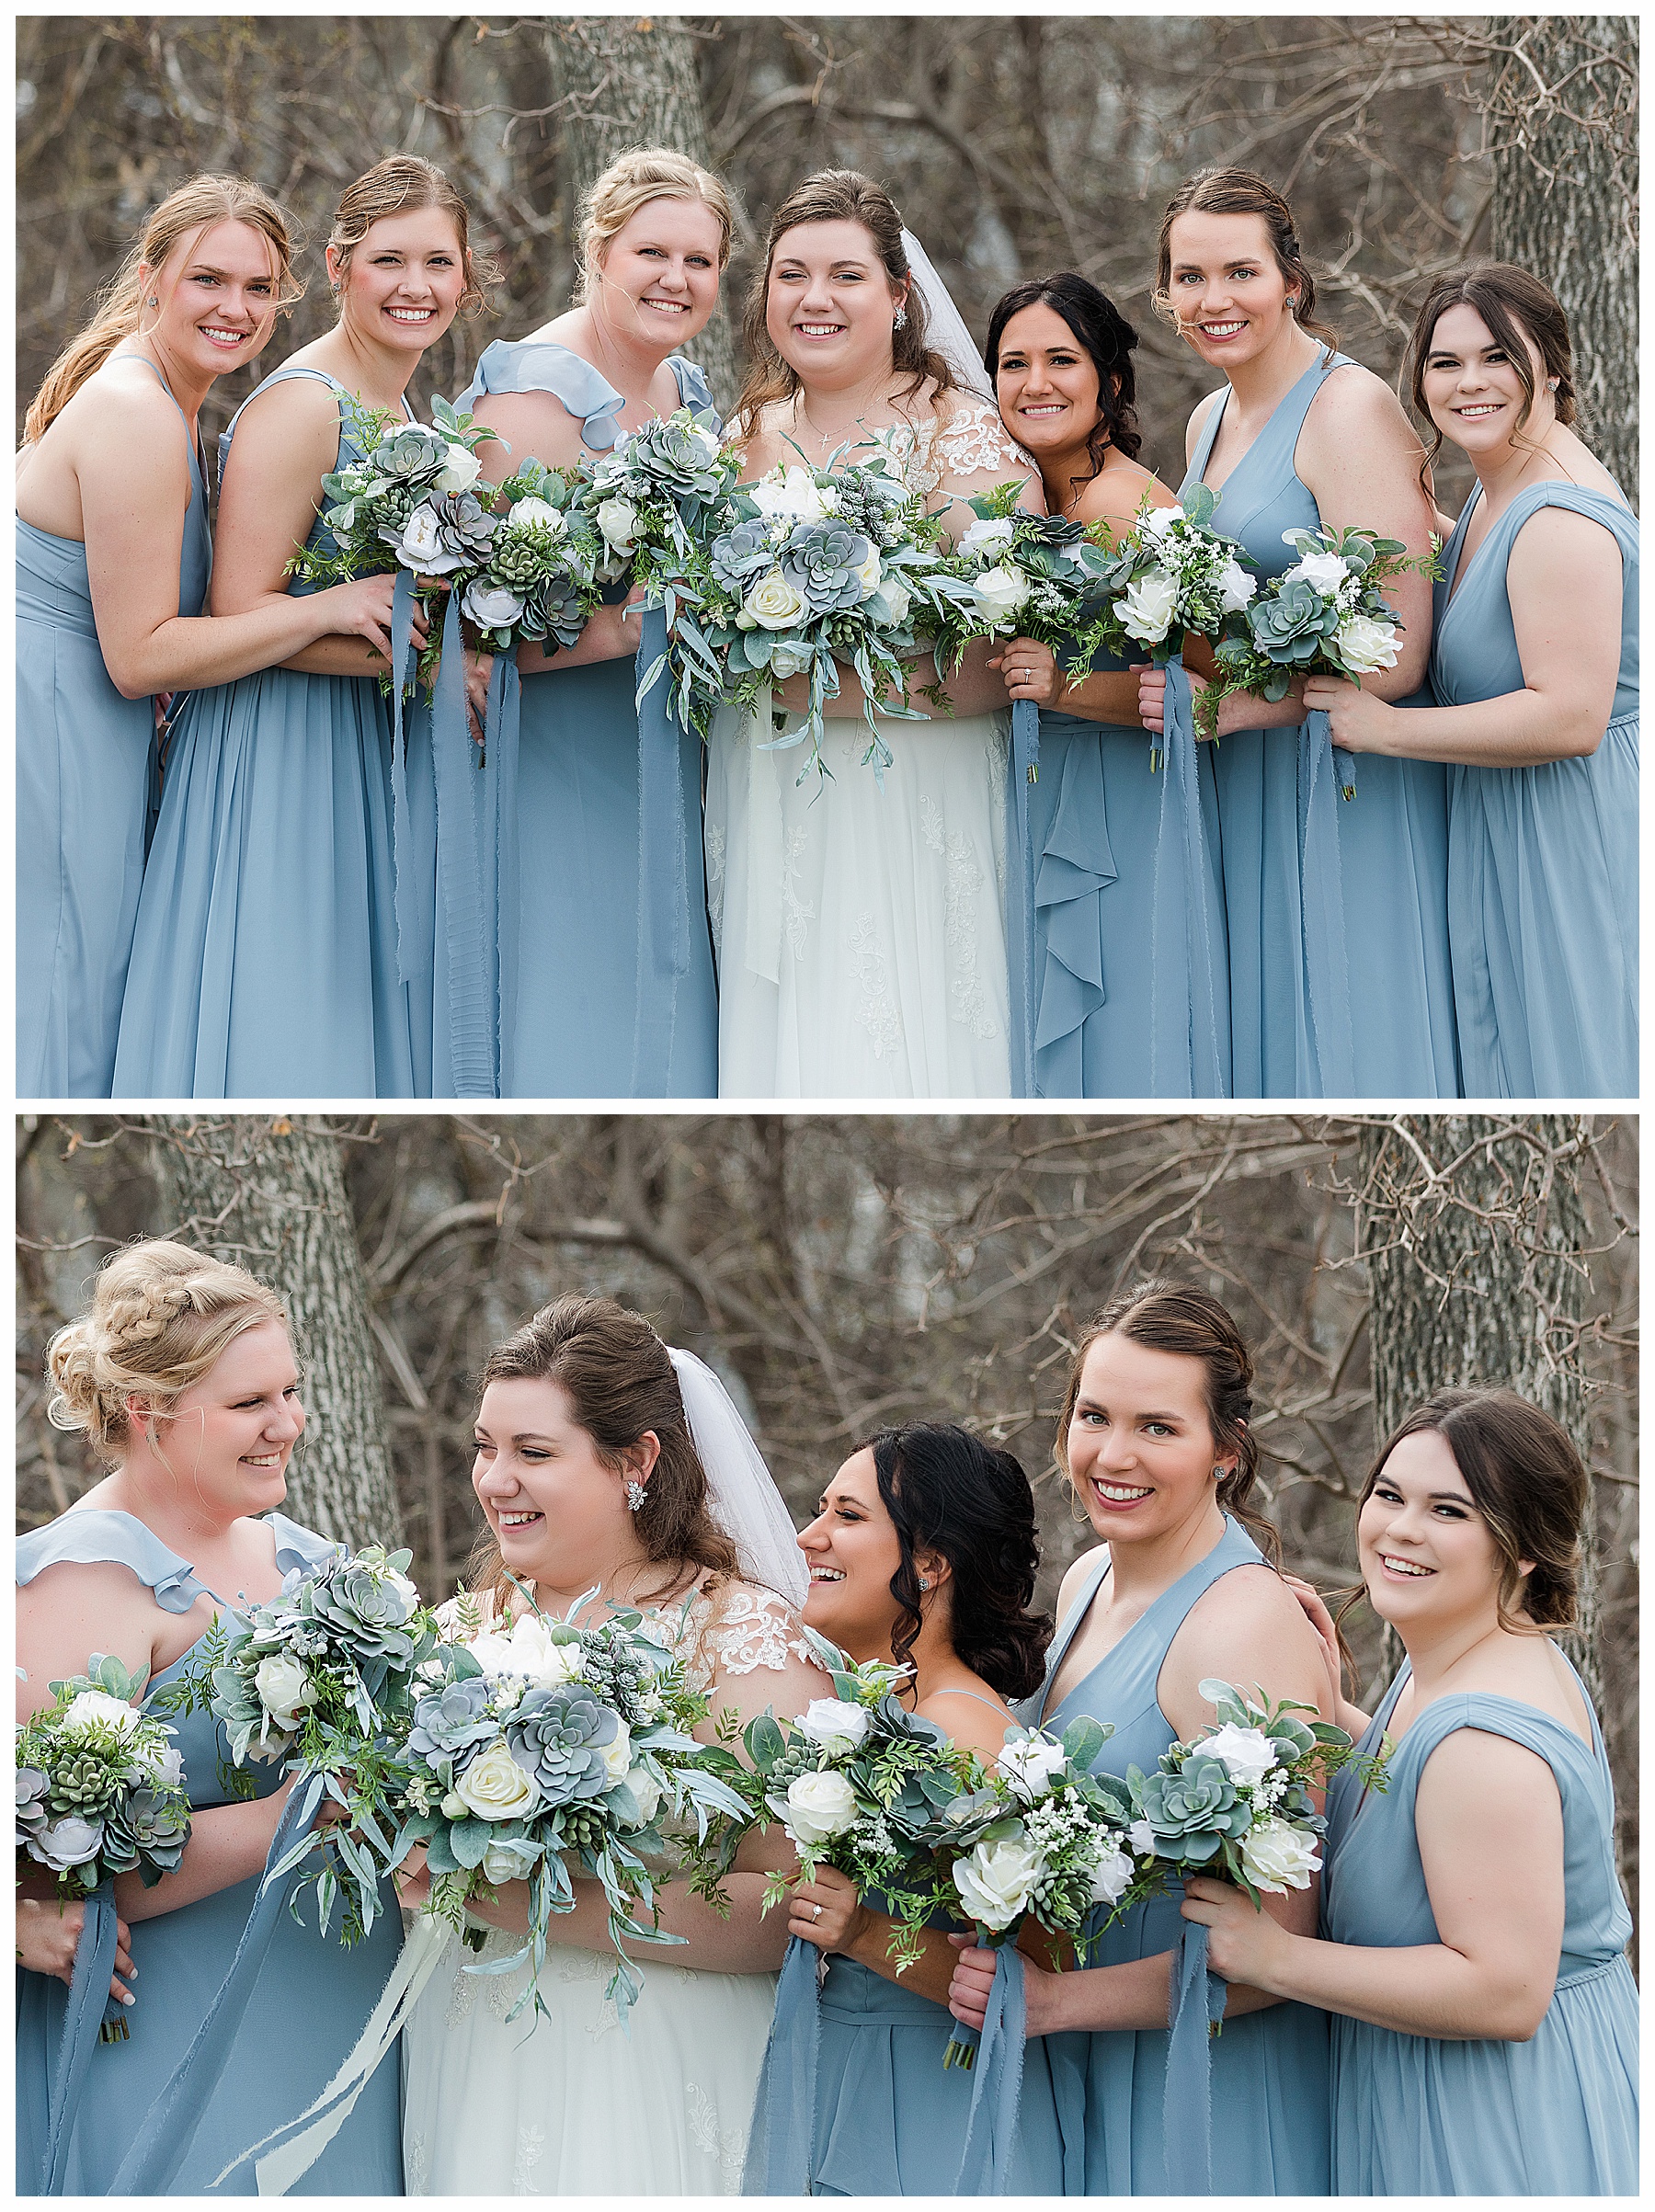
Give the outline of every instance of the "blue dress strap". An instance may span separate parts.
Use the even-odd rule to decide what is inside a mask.
[[[220,433],[219,443],[220,472],[222,480],[224,460],[241,415],[251,402],[279,382],[303,379],[321,382],[340,395],[346,388],[325,371],[303,364],[288,364],[275,371],[264,379],[236,409],[226,428]]]
[[[546,392],[558,399],[582,424],[582,443],[594,451],[609,451],[622,437],[618,422],[625,400],[595,368],[568,348],[555,342],[531,340],[514,342],[494,340],[480,358],[471,383],[454,403],[460,411],[474,405],[476,399],[485,394]]]
[[[691,409],[698,419],[715,430],[722,431],[723,424],[704,372],[700,366],[675,354],[668,360],[678,385],[681,404]]]
[[[1111,1557],[1108,1546],[1104,1545],[1091,1561],[1074,1603],[1059,1626],[1048,1652],[1045,1681],[1038,1696],[1037,1711],[1042,1724],[1047,1697],[1067,1654],[1111,1569]]]
[[[172,1551],[141,1520],[122,1511],[92,1509],[72,1511],[17,1539],[17,1584],[27,1585],[43,1569],[58,1563],[115,1563],[127,1567],[151,1589],[161,1609],[178,1614],[188,1611],[201,1595],[214,1595],[196,1576],[192,1566]]]

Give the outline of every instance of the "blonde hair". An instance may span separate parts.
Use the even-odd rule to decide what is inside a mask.
[[[165,1411],[207,1374],[234,1338],[269,1320],[287,1325],[287,1312],[275,1292],[244,1270],[175,1242],[147,1239],[113,1253],[97,1277],[90,1310],[55,1333],[48,1349],[49,1420],[59,1430],[83,1431],[101,1458],[117,1464],[133,1435],[124,1399],[134,1393],[151,1398],[153,1410],[144,1433],[154,1449],[154,1413]]]
[[[460,302],[460,313],[471,312],[485,304],[486,287],[497,281],[499,273],[491,258],[472,253],[469,236],[469,211],[446,172],[422,157],[400,154],[383,159],[348,186],[339,200],[327,244],[336,257],[334,290],[339,289],[355,248],[362,243],[372,223],[402,212],[437,209],[451,217],[460,245],[466,286]]]
[[[1331,347],[1337,343],[1335,331],[1316,318],[1316,284],[1297,237],[1291,208],[1284,196],[1258,174],[1239,165],[1199,170],[1178,188],[1164,208],[1158,241],[1158,270],[1150,305],[1158,317],[1176,326],[1178,318],[1170,296],[1171,258],[1170,234],[1173,222],[1183,213],[1256,214],[1264,223],[1273,257],[1284,279],[1297,289],[1291,312],[1299,327]]]
[[[700,200],[716,216],[720,228],[719,268],[728,265],[733,237],[733,211],[726,188],[718,177],[681,153],[661,147],[640,147],[625,151],[603,171],[582,198],[578,211],[578,260],[575,297],[577,303],[585,301],[605,248],[637,211],[656,200],[666,199]]]
[[[271,245],[276,265],[277,309],[284,312],[302,297],[304,289],[291,267],[294,245],[291,220],[283,208],[258,185],[241,177],[200,173],[173,191],[151,212],[137,241],[131,247],[92,320],[59,355],[37,393],[25,418],[25,443],[36,444],[71,399],[124,340],[139,331],[143,296],[140,269],[159,270],[180,242],[224,221],[239,221],[262,233]]]

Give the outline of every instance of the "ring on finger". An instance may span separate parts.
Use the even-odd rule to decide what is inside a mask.
[[[813,1924],[820,1920],[822,1910],[822,1907],[819,1901],[812,1904],[812,1915]]]

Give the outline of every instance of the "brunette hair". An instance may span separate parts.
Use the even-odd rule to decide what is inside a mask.
[[[1144,1347],[1193,1358],[1202,1363],[1207,1415],[1216,1449],[1238,1454],[1236,1467],[1221,1476],[1215,1487],[1218,1506],[1243,1524],[1273,1565],[1281,1567],[1279,1533],[1249,1501],[1257,1476],[1260,1454],[1250,1426],[1253,1362],[1232,1315],[1220,1301],[1196,1287],[1152,1278],[1114,1297],[1098,1315],[1079,1340],[1072,1361],[1057,1434],[1056,1457],[1067,1476],[1067,1432],[1079,1397],[1086,1352],[1102,1336],[1117,1333]]]
[[[1524,335],[1532,340],[1542,359],[1546,375],[1558,380],[1555,400],[1558,420],[1567,428],[1574,422],[1576,413],[1570,338],[1567,316],[1556,295],[1539,279],[1518,266],[1488,262],[1447,272],[1436,280],[1418,313],[1406,358],[1412,404],[1421,421],[1432,424],[1434,435],[1421,473],[1423,483],[1444,442],[1444,431],[1433,424],[1424,391],[1424,371],[1437,321],[1453,305],[1467,303],[1481,317],[1497,344],[1506,351],[1525,395],[1516,429],[1523,431],[1538,395]]]
[[[1091,478],[1101,473],[1110,446],[1135,461],[1142,445],[1135,410],[1136,386],[1131,353],[1138,342],[1137,333],[1099,287],[1073,271],[1064,271],[1044,279],[1023,281],[1004,294],[991,313],[984,351],[985,363],[998,388],[999,351],[1006,325],[1016,314],[1035,304],[1045,304],[1060,316],[1097,370],[1100,416],[1087,439]]]
[[[626,150],[602,172],[581,199],[577,214],[578,236],[576,300],[584,302],[607,245],[638,211],[654,201],[665,199],[697,200],[706,205],[718,221],[721,236],[718,260],[721,270],[728,264],[733,236],[733,211],[726,188],[717,177],[681,153],[657,146]]]
[[[1151,304],[1165,320],[1176,319],[1170,294],[1171,263],[1170,234],[1173,222],[1184,213],[1253,214],[1263,219],[1275,263],[1284,278],[1298,288],[1294,315],[1300,327],[1331,347],[1338,343],[1333,329],[1315,319],[1316,286],[1297,237],[1291,208],[1283,195],[1255,172],[1234,165],[1199,170],[1176,189],[1163,211],[1158,235],[1157,280]]]
[[[140,1394],[152,1401],[143,1431],[152,1449],[165,1460],[154,1427],[182,1395],[208,1374],[228,1345],[243,1333],[270,1320],[287,1327],[288,1316],[277,1293],[240,1268],[170,1240],[140,1240],[110,1255],[97,1278],[90,1309],[54,1333],[48,1349],[49,1420],[58,1430],[84,1432],[99,1457],[118,1465],[132,1441],[132,1423],[123,1400]]]
[[[1015,1456],[954,1424],[919,1424],[879,1431],[855,1447],[873,1454],[879,1492],[897,1534],[901,1557],[889,1589],[903,1609],[892,1635],[893,1658],[904,1663],[921,1625],[921,1595],[916,1553],[934,1550],[951,1568],[950,1641],[959,1657],[1005,1698],[1027,1696],[1039,1686],[1054,1626],[1050,1616],[1029,1613],[1039,1563],[1034,1509],[1029,1479]]]
[[[789,229],[805,223],[848,220],[867,231],[891,283],[908,283],[906,325],[892,332],[894,367],[910,379],[902,395],[908,398],[930,378],[939,393],[957,387],[945,358],[927,345],[927,314],[921,291],[914,284],[901,237],[902,222],[887,192],[866,176],[853,170],[829,169],[805,179],[777,209],[770,223],[764,257],[749,286],[744,321],[744,338],[750,363],[736,407],[737,435],[750,436],[766,406],[791,399],[800,389],[800,378],[779,352],[770,336],[766,317],[770,276],[778,243]]]
[[[1500,1626],[1512,1633],[1570,1627],[1574,1625],[1581,1525],[1590,1502],[1590,1477],[1576,1446],[1555,1419],[1506,1387],[1451,1387],[1435,1391],[1400,1422],[1382,1445],[1357,1503],[1361,1512],[1396,1447],[1408,1436],[1432,1430],[1443,1437],[1501,1558],[1501,1576],[1496,1608]],[[1359,1586],[1341,1610],[1341,1615],[1364,1594]],[[1526,1575],[1519,1562],[1534,1562]]]
[[[67,345],[48,372],[27,412],[24,442],[36,444],[71,399],[126,338],[140,332],[143,294],[140,268],[158,272],[179,244],[224,221],[239,221],[261,232],[271,246],[278,310],[288,310],[304,292],[291,266],[295,246],[291,219],[284,209],[258,185],[242,177],[201,173],[175,189],[151,212],[104,295],[91,322]]]
[[[459,304],[460,313],[471,313],[485,304],[486,288],[498,280],[499,272],[492,260],[471,250],[467,205],[444,170],[422,157],[400,154],[381,161],[347,187],[338,202],[327,244],[336,257],[335,289],[339,290],[356,247],[363,242],[372,223],[402,212],[437,209],[452,220],[461,248],[465,284]]]
[[[648,1431],[656,1433],[660,1450],[633,1523],[647,1558],[669,1568],[660,1595],[675,1589],[690,1567],[732,1577],[740,1574],[738,1548],[710,1514],[706,1475],[693,1442],[668,1349],[646,1319],[606,1296],[569,1294],[544,1307],[488,1355],[479,1380],[479,1394],[496,1380],[555,1381],[567,1395],[576,1424],[590,1435],[600,1464],[619,1472],[625,1454]],[[497,1613],[507,1612],[510,1591],[497,1541],[485,1528],[467,1566],[467,1587],[490,1595]]]

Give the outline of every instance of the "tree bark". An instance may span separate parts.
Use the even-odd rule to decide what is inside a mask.
[[[353,1547],[376,1541],[394,1549],[403,1538],[368,1303],[367,1284],[340,1166],[338,1140],[319,1117],[157,1116],[149,1118],[163,1207],[182,1240],[247,1269],[280,1294],[301,1367],[307,1423],[289,1469],[287,1510],[294,1519]]]
[[[578,242],[578,200],[599,176],[623,150],[647,146],[668,147],[712,169],[711,144],[702,92],[700,43],[684,20],[624,16],[548,18],[544,29],[556,93],[565,100],[563,136],[570,238]],[[738,388],[728,310],[722,301],[707,326],[686,351],[705,371],[722,414],[731,413]]]
[[[1556,291],[1569,318],[1581,431],[1635,505],[1638,499],[1638,256],[1637,224],[1638,25],[1634,16],[1556,16],[1490,18],[1489,32],[1507,49],[1491,62],[1490,120],[1494,135],[1493,251],[1497,258],[1524,267]]]

